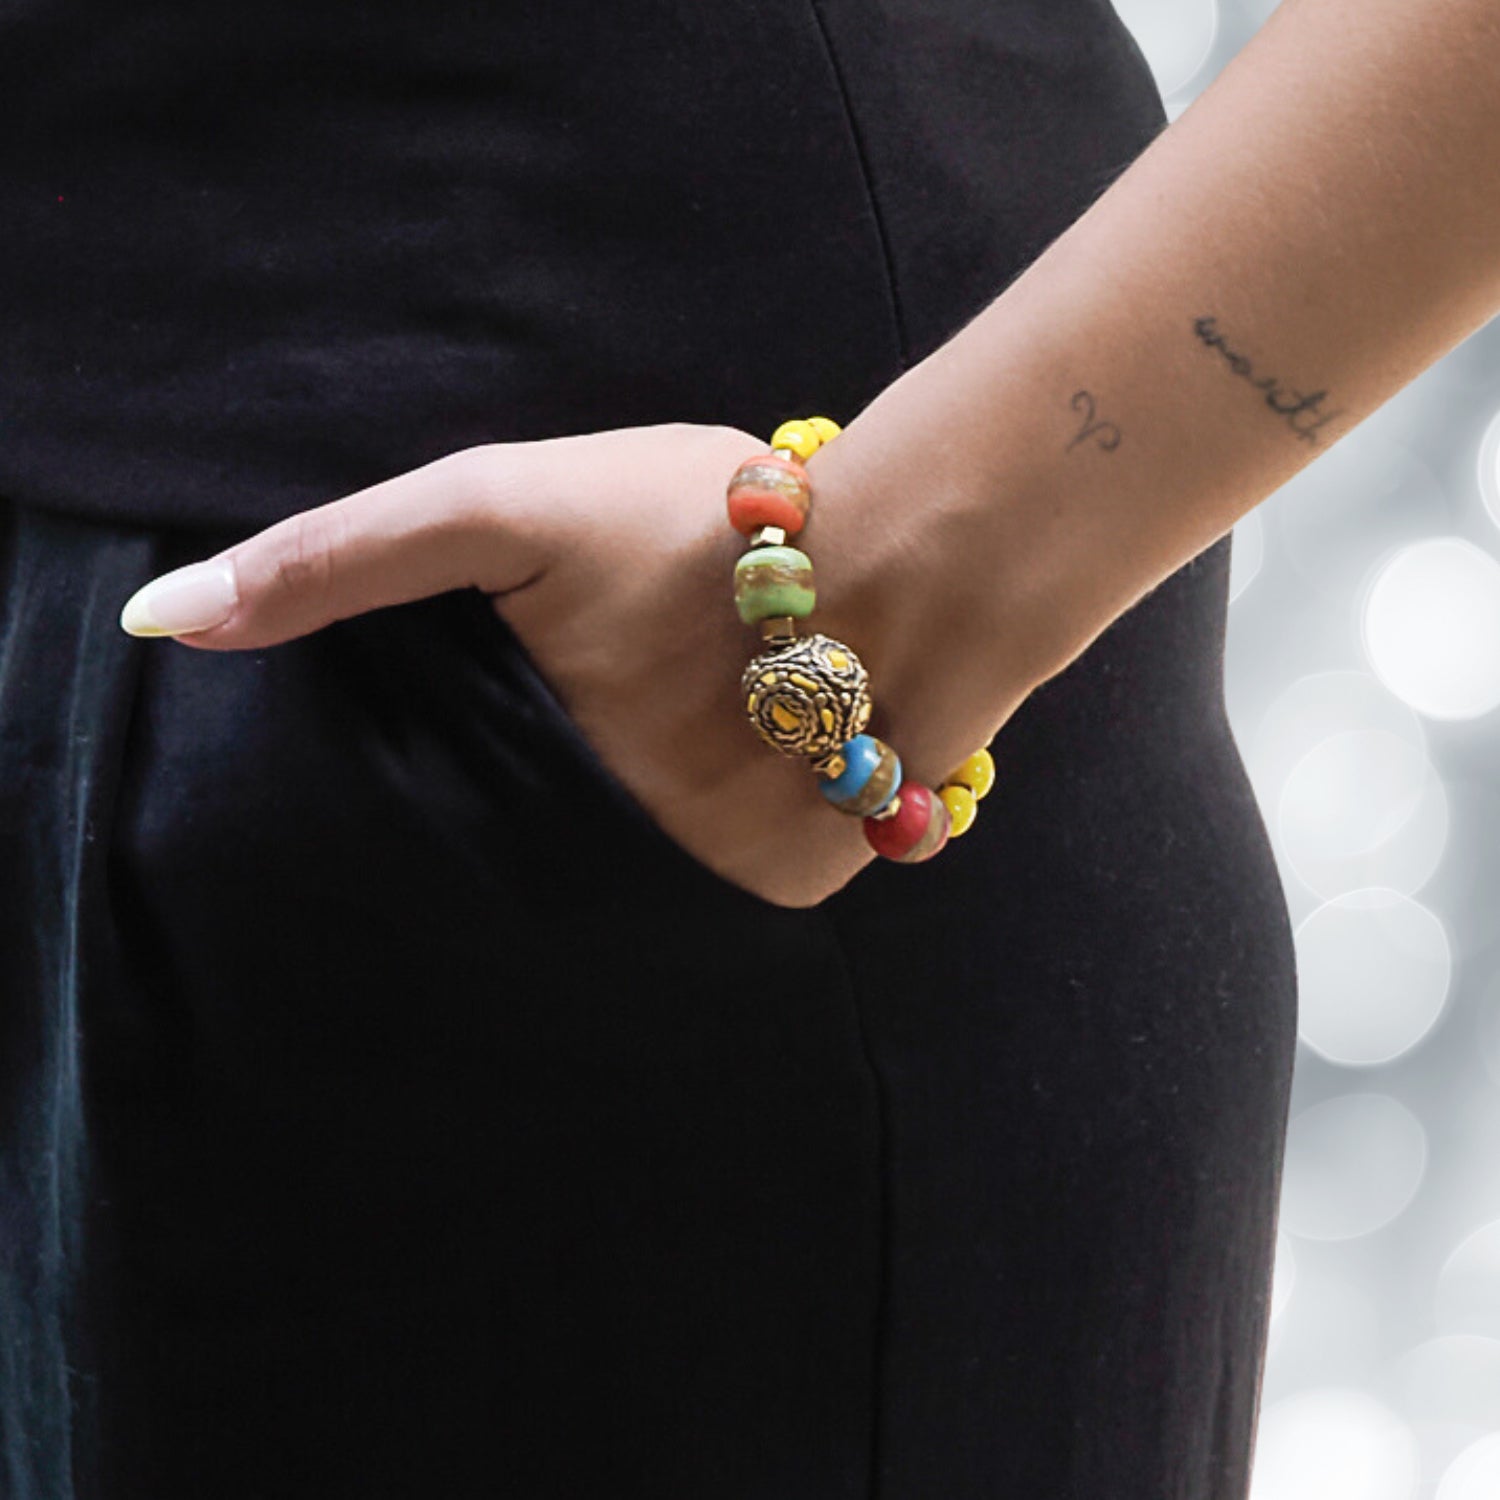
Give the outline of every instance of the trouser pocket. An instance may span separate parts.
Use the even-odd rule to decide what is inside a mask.
[[[108,1305],[117,1359],[96,1380],[124,1492],[165,1493],[233,1453],[240,1481],[271,1493],[290,1464],[324,1493],[422,1491],[476,1495],[497,1458],[516,1494],[835,1494],[868,1453],[872,1317],[879,1254],[874,1105],[841,960],[818,915],[735,900],[670,851],[590,759],[482,596],[453,593],[362,615],[267,650],[220,653],[146,640],[109,863],[123,964],[91,980],[88,1014],[115,1013],[111,1046],[88,1054],[94,1183],[121,1251]]]
[[[475,685],[475,699],[499,701],[507,713],[521,712],[547,744],[547,756],[596,816],[617,827],[620,835],[639,850],[639,857],[660,881],[695,892],[730,911],[739,908],[773,920],[790,912],[723,877],[671,837],[602,757],[573,719],[517,633],[480,590],[471,588],[444,597],[451,601],[459,636],[473,651],[489,681]]]

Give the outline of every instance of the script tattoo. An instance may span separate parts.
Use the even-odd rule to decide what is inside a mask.
[[[1087,389],[1079,389],[1070,399],[1070,405],[1076,412],[1086,407],[1084,426],[1066,446],[1066,452],[1087,437],[1094,436],[1098,439],[1097,446],[1106,451],[1112,451],[1119,445],[1122,435],[1117,425],[1107,420],[1095,421],[1095,399]],[[1112,441],[1106,438],[1105,433],[1113,434]]]
[[[1315,430],[1343,411],[1324,412],[1305,426],[1298,426],[1296,418],[1301,411],[1314,412],[1329,392],[1322,389],[1306,395],[1296,390],[1291,390],[1292,402],[1284,405],[1279,397],[1283,394],[1274,375],[1258,379],[1253,377],[1253,365],[1247,357],[1230,349],[1215,326],[1214,316],[1199,316],[1193,322],[1194,332],[1207,347],[1220,349],[1231,371],[1249,381],[1252,386],[1265,392],[1265,403],[1273,412],[1286,417],[1290,426],[1299,438],[1316,444]]]

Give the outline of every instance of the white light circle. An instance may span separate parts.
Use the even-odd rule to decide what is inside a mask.
[[[1479,1002],[1478,1015],[1478,1027],[1482,1061],[1487,1071],[1496,1084],[1500,1086],[1500,972],[1496,972],[1490,979],[1484,990]]]
[[[1240,517],[1232,529],[1230,551],[1229,602],[1233,603],[1259,574],[1264,564],[1265,548],[1264,520],[1256,508]]]
[[[1261,502],[1273,514],[1281,546],[1293,569],[1324,597],[1351,596],[1360,587],[1372,565],[1398,547],[1455,529],[1458,516],[1446,490],[1429,464],[1406,443],[1387,437],[1365,424],[1341,438]]]
[[[1347,893],[1314,909],[1294,930],[1299,991],[1298,1034],[1303,1042],[1329,1061],[1346,1066],[1371,1066],[1386,1063],[1412,1049],[1431,1029],[1446,1006],[1452,979],[1451,946],[1444,926],[1432,911],[1398,892],[1379,887]]]
[[[1276,1238],[1273,1273],[1271,1312],[1271,1319],[1273,1323],[1281,1316],[1290,1300],[1296,1283],[1296,1262],[1291,1240],[1287,1234],[1278,1230]]]
[[[1409,1206],[1422,1182],[1427,1162],[1427,1139],[1421,1123],[1409,1109],[1390,1096],[1373,1092],[1340,1095],[1304,1109],[1289,1121],[1279,1220],[1290,1233],[1312,1240],[1343,1240],[1369,1234],[1391,1222]]]
[[[1445,782],[1455,813],[1442,873],[1443,918],[1454,939],[1455,952],[1480,975],[1493,969],[1496,954],[1500,954],[1500,922],[1497,918],[1496,879],[1500,840],[1500,778],[1495,774],[1493,754],[1486,752],[1474,757],[1472,769],[1448,772]]]
[[[1414,1434],[1393,1410],[1366,1393],[1349,1388],[1321,1387],[1284,1398],[1264,1408],[1258,1426],[1252,1471],[1251,1500],[1413,1500],[1419,1484],[1419,1452]]]
[[[1270,704],[1250,738],[1243,758],[1261,808],[1278,808],[1286,782],[1303,757],[1329,736],[1361,730],[1382,732],[1395,736],[1427,758],[1427,736],[1421,719],[1367,671],[1338,670],[1309,674],[1295,680]]]
[[[1440,862],[1448,837],[1448,803],[1445,790],[1422,745],[1384,729],[1350,729],[1325,737],[1308,750],[1287,774],[1277,805],[1277,839],[1283,854],[1304,885],[1321,896],[1332,897],[1353,889],[1379,885],[1409,893],[1422,888]]]
[[[1437,536],[1406,546],[1385,561],[1366,590],[1362,611],[1362,638],[1365,654],[1380,681],[1417,711],[1436,719],[1469,719],[1485,714],[1500,704],[1500,561],[1461,536]]]
[[[1470,1335],[1452,1335],[1427,1340],[1391,1361],[1381,1383],[1384,1393],[1410,1426],[1419,1443],[1426,1475],[1435,1480],[1469,1444],[1493,1431],[1500,1414],[1500,1340]]]
[[[1433,1500],[1493,1500],[1500,1495],[1500,1430],[1486,1435],[1459,1453],[1440,1480]]]
[[[1422,1342],[1391,1361],[1390,1376],[1399,1408],[1410,1418],[1425,1422],[1469,1424],[1487,1432],[1493,1418],[1500,1418],[1500,1340],[1477,1335],[1443,1335]]]
[[[1500,1218],[1474,1229],[1448,1256],[1439,1273],[1434,1301],[1436,1326],[1445,1333],[1469,1333],[1500,1340]],[[1500,1423],[1500,1408],[1495,1417]]]
[[[1216,0],[1114,0],[1114,9],[1136,39],[1162,95],[1174,93],[1188,85],[1206,62],[1217,36],[1219,20]]]
[[[1371,1288],[1337,1264],[1339,1257],[1314,1250],[1298,1263],[1295,1292],[1281,1320],[1272,1320],[1270,1331],[1277,1350],[1277,1368],[1266,1376],[1273,1386],[1284,1379],[1292,1389],[1315,1384],[1363,1384],[1368,1371],[1383,1357],[1382,1312],[1376,1305]]]
[[[1480,443],[1477,464],[1478,488],[1487,513],[1496,526],[1500,528],[1500,411],[1497,411],[1486,427]]]

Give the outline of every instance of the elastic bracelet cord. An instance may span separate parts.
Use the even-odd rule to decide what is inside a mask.
[[[898,754],[882,740],[864,732],[872,710],[867,671],[850,646],[818,632],[799,636],[796,622],[808,620],[816,601],[812,561],[804,551],[785,543],[803,529],[811,509],[811,483],[804,461],[843,430],[829,418],[819,416],[783,423],[772,436],[770,453],[742,462],[730,480],[727,495],[728,521],[750,543],[734,569],[734,598],[742,622],[759,626],[767,648],[750,660],[741,681],[747,715],[759,736],[779,753],[807,758],[821,779],[820,792],[839,811],[862,817],[866,839],[879,856],[905,864],[929,859],[973,824],[978,803],[994,785],[995,767],[988,747],[976,750],[934,789],[904,777]]]

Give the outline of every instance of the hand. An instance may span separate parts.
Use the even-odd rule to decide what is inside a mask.
[[[238,597],[222,623],[185,633],[180,617],[158,632],[200,649],[254,650],[287,641],[359,613],[471,585],[488,594],[596,752],[670,838],[722,878],[778,906],[808,908],[834,893],[875,858],[858,820],[830,808],[806,762],[779,755],[758,739],[744,714],[739,685],[744,665],[762,645],[759,632],[741,623],[732,603],[732,569],[746,542],[728,524],[723,496],[737,464],[768,449],[766,441],[732,427],[671,423],[461,450],[344,498],[290,517],[206,561],[230,564]],[[870,669],[878,719],[882,703],[877,621],[822,607],[848,583],[850,601],[880,592],[852,587],[861,571],[852,535],[815,554],[821,599],[812,623],[854,647]],[[932,785],[981,740],[968,725],[963,740],[944,742],[926,705],[930,763],[915,772]],[[910,624],[888,608],[880,618],[910,646]],[[901,591],[916,598],[921,581],[903,578]]]

